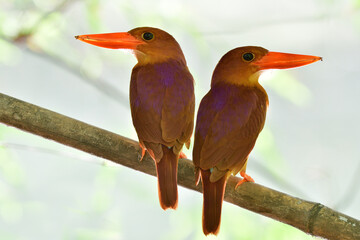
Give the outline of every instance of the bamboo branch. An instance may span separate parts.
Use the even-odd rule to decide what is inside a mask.
[[[16,99],[0,93],[0,122],[58,142],[84,151],[139,171],[155,176],[156,173],[153,160],[147,156],[139,163],[140,148],[137,142],[132,140],[62,115]],[[333,240],[347,240],[360,239],[360,221],[329,208],[319,203],[309,202],[265,187],[254,183],[245,183],[235,190],[235,185],[240,179],[236,177],[230,177],[226,186],[225,201],[293,226],[309,234]],[[179,162],[178,182],[181,186],[201,192],[201,186],[195,186],[194,168],[192,162],[182,158]]]

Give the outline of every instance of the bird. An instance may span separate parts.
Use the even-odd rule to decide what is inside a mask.
[[[234,48],[228,52],[221,58],[213,72],[210,91],[201,100],[197,116],[194,139],[193,160],[196,170],[196,180],[198,185],[201,177],[203,193],[202,227],[205,235],[218,235],[220,228],[222,203],[227,179],[232,174],[240,173],[243,179],[237,183],[236,188],[244,182],[251,182],[255,181],[246,173],[248,157],[254,146],[258,136],[264,127],[268,103],[268,97],[266,91],[258,82],[260,74],[266,69],[283,69],[297,67],[312,63],[323,59],[316,56],[271,52],[261,47],[252,46]]]
[[[187,157],[182,152],[183,146],[189,147],[194,125],[195,98],[194,91],[194,79],[188,68],[185,58],[180,46],[173,36],[161,29],[150,27],[139,27],[126,32],[78,35],[74,38],[96,46],[113,49],[128,49],[132,51],[138,61],[132,70],[130,85],[130,105],[133,124],[138,136],[140,146],[142,150],[141,159],[142,160],[146,150],[155,162],[158,182],[158,192],[160,205],[164,210],[177,208],[178,204],[177,175],[178,159]]]

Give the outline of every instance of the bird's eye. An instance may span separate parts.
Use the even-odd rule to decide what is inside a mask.
[[[249,53],[244,53],[242,56],[243,60],[247,61],[248,62],[252,61],[255,57],[253,53],[247,52]]]
[[[153,39],[154,36],[153,33],[149,32],[144,32],[142,35],[142,37],[143,39],[148,41],[152,39]]]

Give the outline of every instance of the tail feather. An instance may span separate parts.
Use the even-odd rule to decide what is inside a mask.
[[[163,155],[162,159],[158,162],[156,162],[156,166],[158,182],[158,189],[159,199],[161,207],[165,210],[169,208],[176,209],[178,204],[177,178],[178,155],[174,154],[173,151],[165,146],[162,145]]]
[[[217,235],[220,229],[221,215],[222,204],[224,196],[226,181],[226,175],[222,177],[222,178],[215,182],[210,182],[210,174],[211,174],[210,170],[201,170],[201,176],[203,191],[203,215],[202,219],[203,227],[203,231],[205,235],[212,234]]]

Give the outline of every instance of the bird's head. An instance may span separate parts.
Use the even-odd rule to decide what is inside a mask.
[[[177,60],[185,64],[185,59],[182,51],[176,40],[169,34],[161,29],[149,27],[141,27],[130,30],[129,32],[106,33],[102,34],[91,34],[75,36],[75,38],[84,42],[101,47],[115,49],[129,49],[133,51],[140,64],[154,63],[161,62],[171,59]]]
[[[258,79],[260,75],[261,71],[269,69],[284,69],[298,67],[312,63],[322,59],[321,57],[306,55],[293,54],[276,52],[271,52],[261,47],[249,46],[245,47],[241,47],[231,50],[223,56],[215,68],[212,79],[212,85],[218,82],[226,82],[239,85],[253,85],[258,84]]]

